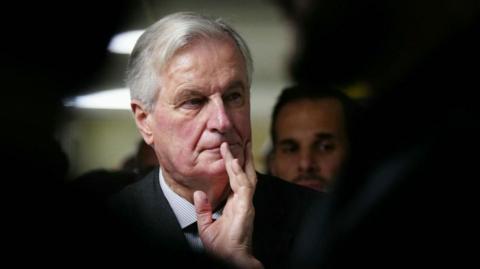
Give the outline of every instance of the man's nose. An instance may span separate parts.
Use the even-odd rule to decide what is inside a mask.
[[[229,114],[221,98],[219,98],[214,100],[211,103],[210,114],[209,112],[208,129],[209,129],[216,132],[224,133],[228,131],[232,126]]]
[[[318,168],[316,164],[315,159],[314,153],[308,150],[304,150],[300,152],[300,156],[299,163],[298,167],[300,172],[313,172],[317,170]]]

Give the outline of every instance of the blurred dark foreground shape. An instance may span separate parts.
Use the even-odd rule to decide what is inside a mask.
[[[1,66],[2,80],[2,111],[1,120],[3,124],[1,143],[3,162],[2,228],[7,232],[2,238],[5,246],[4,256],[18,266],[25,263],[38,265],[83,265],[100,264],[117,265],[135,261],[136,266],[150,262],[151,253],[142,253],[129,238],[128,231],[112,222],[97,200],[87,196],[76,196],[63,185],[68,179],[69,160],[56,139],[56,128],[69,118],[62,104],[64,98],[74,96],[88,89],[106,60],[108,43],[113,35],[122,27],[123,20],[127,19],[126,1],[100,1],[86,0],[62,3],[39,1],[20,2],[8,1],[2,4],[2,11],[11,16],[2,16],[2,23],[5,27]],[[210,258],[202,256],[179,260],[179,264],[210,262]],[[166,264],[174,258],[167,253],[158,253],[155,257],[163,257]]]
[[[294,79],[300,82],[315,84],[346,84],[358,81],[365,81],[372,85],[373,94],[352,143],[352,157],[344,175],[339,181],[331,198],[326,204],[318,205],[305,225],[303,240],[297,245],[293,263],[295,268],[345,268],[353,266],[364,268],[427,267],[448,266],[456,268],[478,263],[474,246],[478,241],[477,200],[477,183],[479,144],[479,102],[476,96],[479,90],[480,34],[480,1],[458,0],[438,1],[396,0],[378,0],[356,1],[352,0],[292,1],[279,1],[297,29],[298,39],[296,52],[291,68]]]

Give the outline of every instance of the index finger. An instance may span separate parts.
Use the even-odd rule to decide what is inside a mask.
[[[222,143],[221,148],[221,154],[225,161],[225,164],[232,190],[234,190],[239,186],[244,186],[248,184],[249,184],[249,179],[248,181],[247,176],[239,164],[238,159],[234,158],[229,149],[227,143]]]
[[[251,141],[249,141],[245,149],[245,171],[247,175],[247,177],[250,181],[252,184],[256,184],[256,179],[257,181],[256,174],[256,173],[254,165],[253,156],[252,145]]]

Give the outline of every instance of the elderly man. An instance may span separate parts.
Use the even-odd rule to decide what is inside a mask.
[[[168,249],[172,254],[206,252],[240,268],[284,268],[299,223],[314,193],[278,179],[257,174],[254,169],[251,152],[250,103],[250,88],[252,72],[252,60],[246,44],[237,32],[220,20],[208,18],[194,13],[176,13],[166,17],[151,26],[139,39],[130,58],[128,81],[131,92],[131,106],[137,126],[146,143],[154,148],[161,168],[153,171],[142,180],[128,187],[111,200],[113,207],[126,223],[128,229],[145,246],[156,253]]]

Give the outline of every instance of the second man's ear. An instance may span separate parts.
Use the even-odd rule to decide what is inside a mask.
[[[131,103],[131,108],[134,115],[135,122],[139,131],[142,136],[144,140],[148,145],[152,145],[153,143],[153,133],[150,126],[149,121],[149,117],[150,113],[146,108],[140,101],[136,100],[132,100]]]

